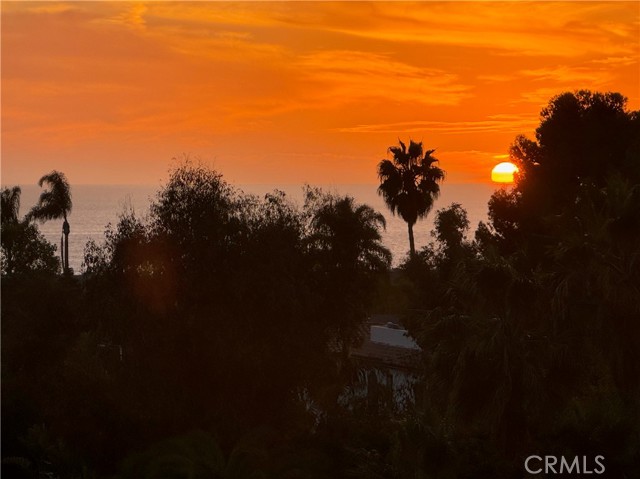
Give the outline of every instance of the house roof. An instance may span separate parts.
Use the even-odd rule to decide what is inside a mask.
[[[421,368],[421,351],[413,349],[405,348],[378,343],[374,343],[367,338],[363,342],[358,348],[354,348],[351,352],[351,357],[360,360],[392,368],[419,371]]]
[[[422,351],[420,350],[402,347],[371,341],[371,337],[370,332],[371,326],[384,324],[388,322],[397,322],[397,317],[390,315],[377,315],[370,318],[368,322],[363,325],[362,337],[364,338],[362,342],[359,346],[352,349],[350,353],[351,357],[357,360],[390,368],[408,370],[418,372],[421,368],[421,363]]]

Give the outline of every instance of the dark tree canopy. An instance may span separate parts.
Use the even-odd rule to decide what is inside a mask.
[[[427,353],[425,363],[428,404],[438,419],[426,423],[435,428],[442,417],[448,426],[442,438],[476,450],[475,441],[481,441],[496,454],[489,469],[506,478],[521,470],[520,458],[540,446],[563,454],[578,450],[599,451],[611,459],[606,472],[620,478],[639,461],[637,431],[640,426],[640,341],[640,299],[638,289],[640,282],[640,131],[637,113],[625,110],[626,101],[621,94],[581,91],[557,95],[542,112],[535,142],[519,135],[511,148],[511,158],[521,169],[514,187],[497,189],[489,202],[489,224],[480,224],[473,245],[463,243],[465,254],[449,255],[450,244],[459,244],[463,215],[455,209],[439,212],[436,221],[436,244],[423,250],[416,261],[405,264],[413,307],[422,311],[409,318],[408,325]],[[619,455],[615,442],[637,445]],[[471,470],[483,469],[475,463]]]
[[[329,337],[344,356],[348,355],[349,349],[361,339],[361,327],[367,317],[374,293],[377,279],[388,271],[391,261],[391,252],[383,246],[380,232],[386,225],[384,217],[367,205],[357,204],[352,197],[326,194],[319,190],[307,189],[306,212],[310,218],[308,234],[305,240],[316,277],[318,288],[324,298],[331,298],[330,302],[323,306],[323,313],[328,320]]]
[[[591,182],[598,186],[602,186],[607,175],[614,171],[638,174],[638,165],[629,164],[631,149],[637,139],[639,126],[632,113],[626,110],[627,99],[618,93],[601,93],[582,90],[574,93],[565,93],[553,98],[541,114],[541,123],[536,132],[537,142],[541,150],[540,165],[544,177],[549,180],[554,179],[553,185],[565,185],[578,182]]]
[[[366,205],[358,205],[351,197],[339,197],[314,190],[301,210],[278,190],[261,198],[242,194],[226,183],[220,174],[205,167],[186,162],[174,169],[152,205],[149,223],[144,223],[130,213],[123,215],[116,227],[107,230],[105,245],[89,244],[85,251],[86,285],[105,344],[122,344],[129,370],[123,379],[144,376],[142,383],[125,381],[136,399],[128,406],[134,411],[153,401],[157,409],[153,421],[164,434],[181,434],[192,428],[202,428],[222,438],[226,445],[257,426],[281,427],[305,409],[299,398],[304,392],[309,398],[337,379],[336,346],[350,346],[368,314],[375,284],[389,266],[390,254],[381,244],[380,230],[384,225],[383,217]],[[185,395],[189,398],[190,408],[176,408]]]
[[[511,149],[511,158],[521,168],[523,181],[517,183],[515,192],[521,194],[524,207],[538,208],[538,213],[559,209],[576,195],[579,186],[589,184],[599,187],[604,186],[608,177],[615,173],[621,174],[634,182],[640,181],[640,124],[637,113],[625,110],[627,99],[618,93],[599,93],[582,90],[574,93],[564,93],[553,98],[541,114],[541,123],[537,129],[535,142],[521,136],[517,138]]]
[[[314,210],[311,225],[313,232],[308,239],[312,246],[328,254],[330,262],[339,268],[354,269],[359,268],[366,271],[382,271],[390,266],[391,256],[389,250],[382,245],[380,231],[387,226],[383,215],[377,212],[367,205],[357,205],[352,197],[347,196],[337,198],[330,196],[323,196],[321,200],[321,204]]]
[[[466,212],[459,203],[453,203],[447,208],[438,211],[434,223],[435,231],[435,236],[440,243],[444,245],[447,249],[452,250],[460,247],[463,243],[464,238],[469,228],[469,222]]]
[[[55,246],[49,243],[39,231],[36,225],[26,220],[19,221],[20,198],[21,192],[20,187],[16,186],[12,188],[3,188],[1,195],[1,210],[2,214],[1,229],[2,263],[2,274],[26,273],[35,271],[46,272],[57,272],[60,264],[55,256]]]
[[[569,214],[577,199],[592,189],[605,189],[615,176],[621,176],[633,184],[640,183],[640,125],[638,113],[626,110],[626,98],[618,93],[601,93],[582,90],[574,93],[564,93],[553,98],[541,113],[541,122],[536,131],[536,142],[523,136],[518,136],[511,148],[511,160],[518,165],[520,172],[515,186],[512,190],[496,191],[489,204],[489,215],[498,241],[507,253],[515,250],[516,244],[526,240],[531,254],[539,256],[545,246],[552,242],[552,224],[541,219],[552,215]]]

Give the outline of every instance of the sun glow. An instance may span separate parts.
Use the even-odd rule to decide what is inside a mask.
[[[502,162],[494,167],[491,173],[491,178],[493,182],[500,183],[514,183],[514,175],[519,169],[513,164],[509,162]]]

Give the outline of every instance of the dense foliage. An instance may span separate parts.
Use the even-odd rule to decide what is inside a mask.
[[[28,219],[20,219],[19,215],[21,191],[19,187],[4,188],[1,193],[1,210],[2,214],[1,225],[1,244],[0,257],[2,274],[37,272],[54,273],[58,270],[59,266],[58,260],[55,255],[55,246],[51,245],[42,235],[35,224],[31,223]]]
[[[509,477],[522,471],[525,456],[536,453],[570,457],[602,454],[607,460],[607,477],[624,477],[640,465],[640,151],[639,113],[625,111],[623,96],[582,91],[556,96],[543,111],[535,142],[519,136],[510,150],[521,171],[515,187],[496,191],[489,203],[490,224],[480,224],[474,243],[464,239],[467,220],[457,205],[439,212],[436,222],[436,242],[403,268],[410,279],[412,304],[423,312],[414,312],[408,323],[427,353],[426,360],[425,428],[437,432],[438,442],[452,457],[465,458],[455,469],[458,476],[481,477],[489,470],[492,477]],[[430,457],[417,470],[431,468]]]
[[[510,154],[521,170],[516,185],[496,190],[489,203],[489,223],[480,224],[472,241],[466,211],[457,203],[437,211],[432,243],[389,273],[390,253],[380,244],[384,218],[367,206],[308,187],[304,206],[298,207],[277,191],[258,199],[235,190],[217,172],[187,162],[177,167],[155,198],[148,221],[124,211],[117,225],[107,227],[104,244],[87,243],[82,276],[52,276],[57,266],[53,247],[42,240],[33,224],[18,221],[19,190],[5,189],[2,195],[2,286],[3,474],[8,477],[291,478],[523,478],[523,460],[527,455],[605,456],[606,478],[634,477],[640,457],[640,115],[626,110],[623,96],[582,91],[556,96],[542,113],[535,140],[517,137]],[[363,321],[373,311],[403,314],[404,324],[422,347],[421,378],[409,403],[399,407],[392,392],[352,361],[348,352],[361,340]],[[354,392],[363,376],[369,381],[366,397]],[[413,141],[408,150],[401,144],[393,156],[417,153]],[[19,242],[12,231],[19,227],[32,233]],[[432,165],[431,151],[417,157]]]
[[[173,444],[183,444],[201,456],[203,471],[227,470],[247,436],[266,435],[261,445],[285,454],[323,421],[320,405],[336,404],[345,375],[344,360],[368,313],[375,285],[390,266],[390,253],[381,244],[382,215],[348,197],[337,197],[309,188],[305,206],[300,210],[277,191],[262,199],[238,193],[214,171],[187,162],[172,171],[169,182],[158,193],[148,222],[143,222],[130,212],[125,212],[116,226],[107,228],[104,244],[87,243],[83,277],[53,279],[35,284],[19,274],[8,275],[3,282],[3,363],[11,398],[3,404],[3,414],[16,419],[3,429],[7,455],[6,467],[28,461],[31,474],[48,467],[56,474],[81,474],[83,464],[100,473],[113,473],[126,457],[149,445],[149,454],[126,461],[122,474],[147,467],[139,461],[164,461],[156,455]],[[38,370],[42,342],[52,349],[46,369]],[[285,459],[270,462],[268,468],[294,467]],[[39,434],[44,450],[27,442],[31,434]],[[34,344],[18,348],[20,338],[33,338]],[[34,365],[32,371],[20,365],[28,360]],[[61,457],[65,460],[48,455],[53,447]],[[45,321],[47,336],[39,323]],[[281,436],[294,438],[282,443]]]

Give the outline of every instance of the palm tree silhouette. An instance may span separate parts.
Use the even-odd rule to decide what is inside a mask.
[[[308,240],[319,256],[319,263],[324,270],[328,298],[333,298],[328,313],[332,318],[336,345],[342,356],[343,365],[347,361],[349,349],[359,341],[361,333],[361,326],[367,315],[368,304],[376,275],[387,270],[391,263],[391,252],[382,245],[380,230],[386,227],[385,217],[368,206],[356,204],[353,198],[348,196],[341,197],[320,194],[318,206],[313,213],[311,220],[312,231]]]
[[[64,236],[64,247],[62,253],[62,257],[63,269],[65,273],[69,273],[68,252],[68,236],[70,232],[70,227],[66,217],[71,211],[72,207],[71,192],[69,183],[63,172],[54,171],[41,177],[38,183],[40,187],[46,184],[49,188],[42,192],[37,203],[31,210],[27,216],[30,219],[34,219],[43,222],[49,220],[62,218],[64,219],[62,232]]]
[[[413,231],[413,226],[419,218],[425,217],[432,208],[434,201],[438,196],[440,191],[439,184],[444,178],[445,172],[434,164],[439,161],[432,155],[435,150],[429,150],[423,152],[422,142],[415,142],[411,140],[408,149],[403,142],[399,141],[399,146],[392,146],[387,150],[393,154],[393,161],[386,159],[381,161],[378,166],[378,175],[381,182],[378,191],[393,214],[398,213],[408,225],[411,258],[415,256],[415,245]]]
[[[12,272],[14,269],[14,245],[19,235],[20,227],[18,218],[20,205],[20,201],[21,189],[17,185],[12,188],[4,188],[0,195],[1,234],[1,242],[4,254],[3,261],[6,260],[6,264],[3,264],[3,271]]]
[[[316,211],[312,221],[314,232],[310,239],[321,249],[329,253],[333,264],[339,267],[354,269],[359,268],[366,271],[375,271],[382,270],[390,264],[391,256],[389,250],[382,245],[380,231],[386,227],[385,217],[367,205],[356,205],[352,197],[346,196],[341,198],[331,198],[321,207]]]
[[[2,224],[11,223],[17,223],[19,211],[21,190],[19,186],[15,186],[12,188],[4,188],[1,193],[1,202],[0,206],[1,222]]]

